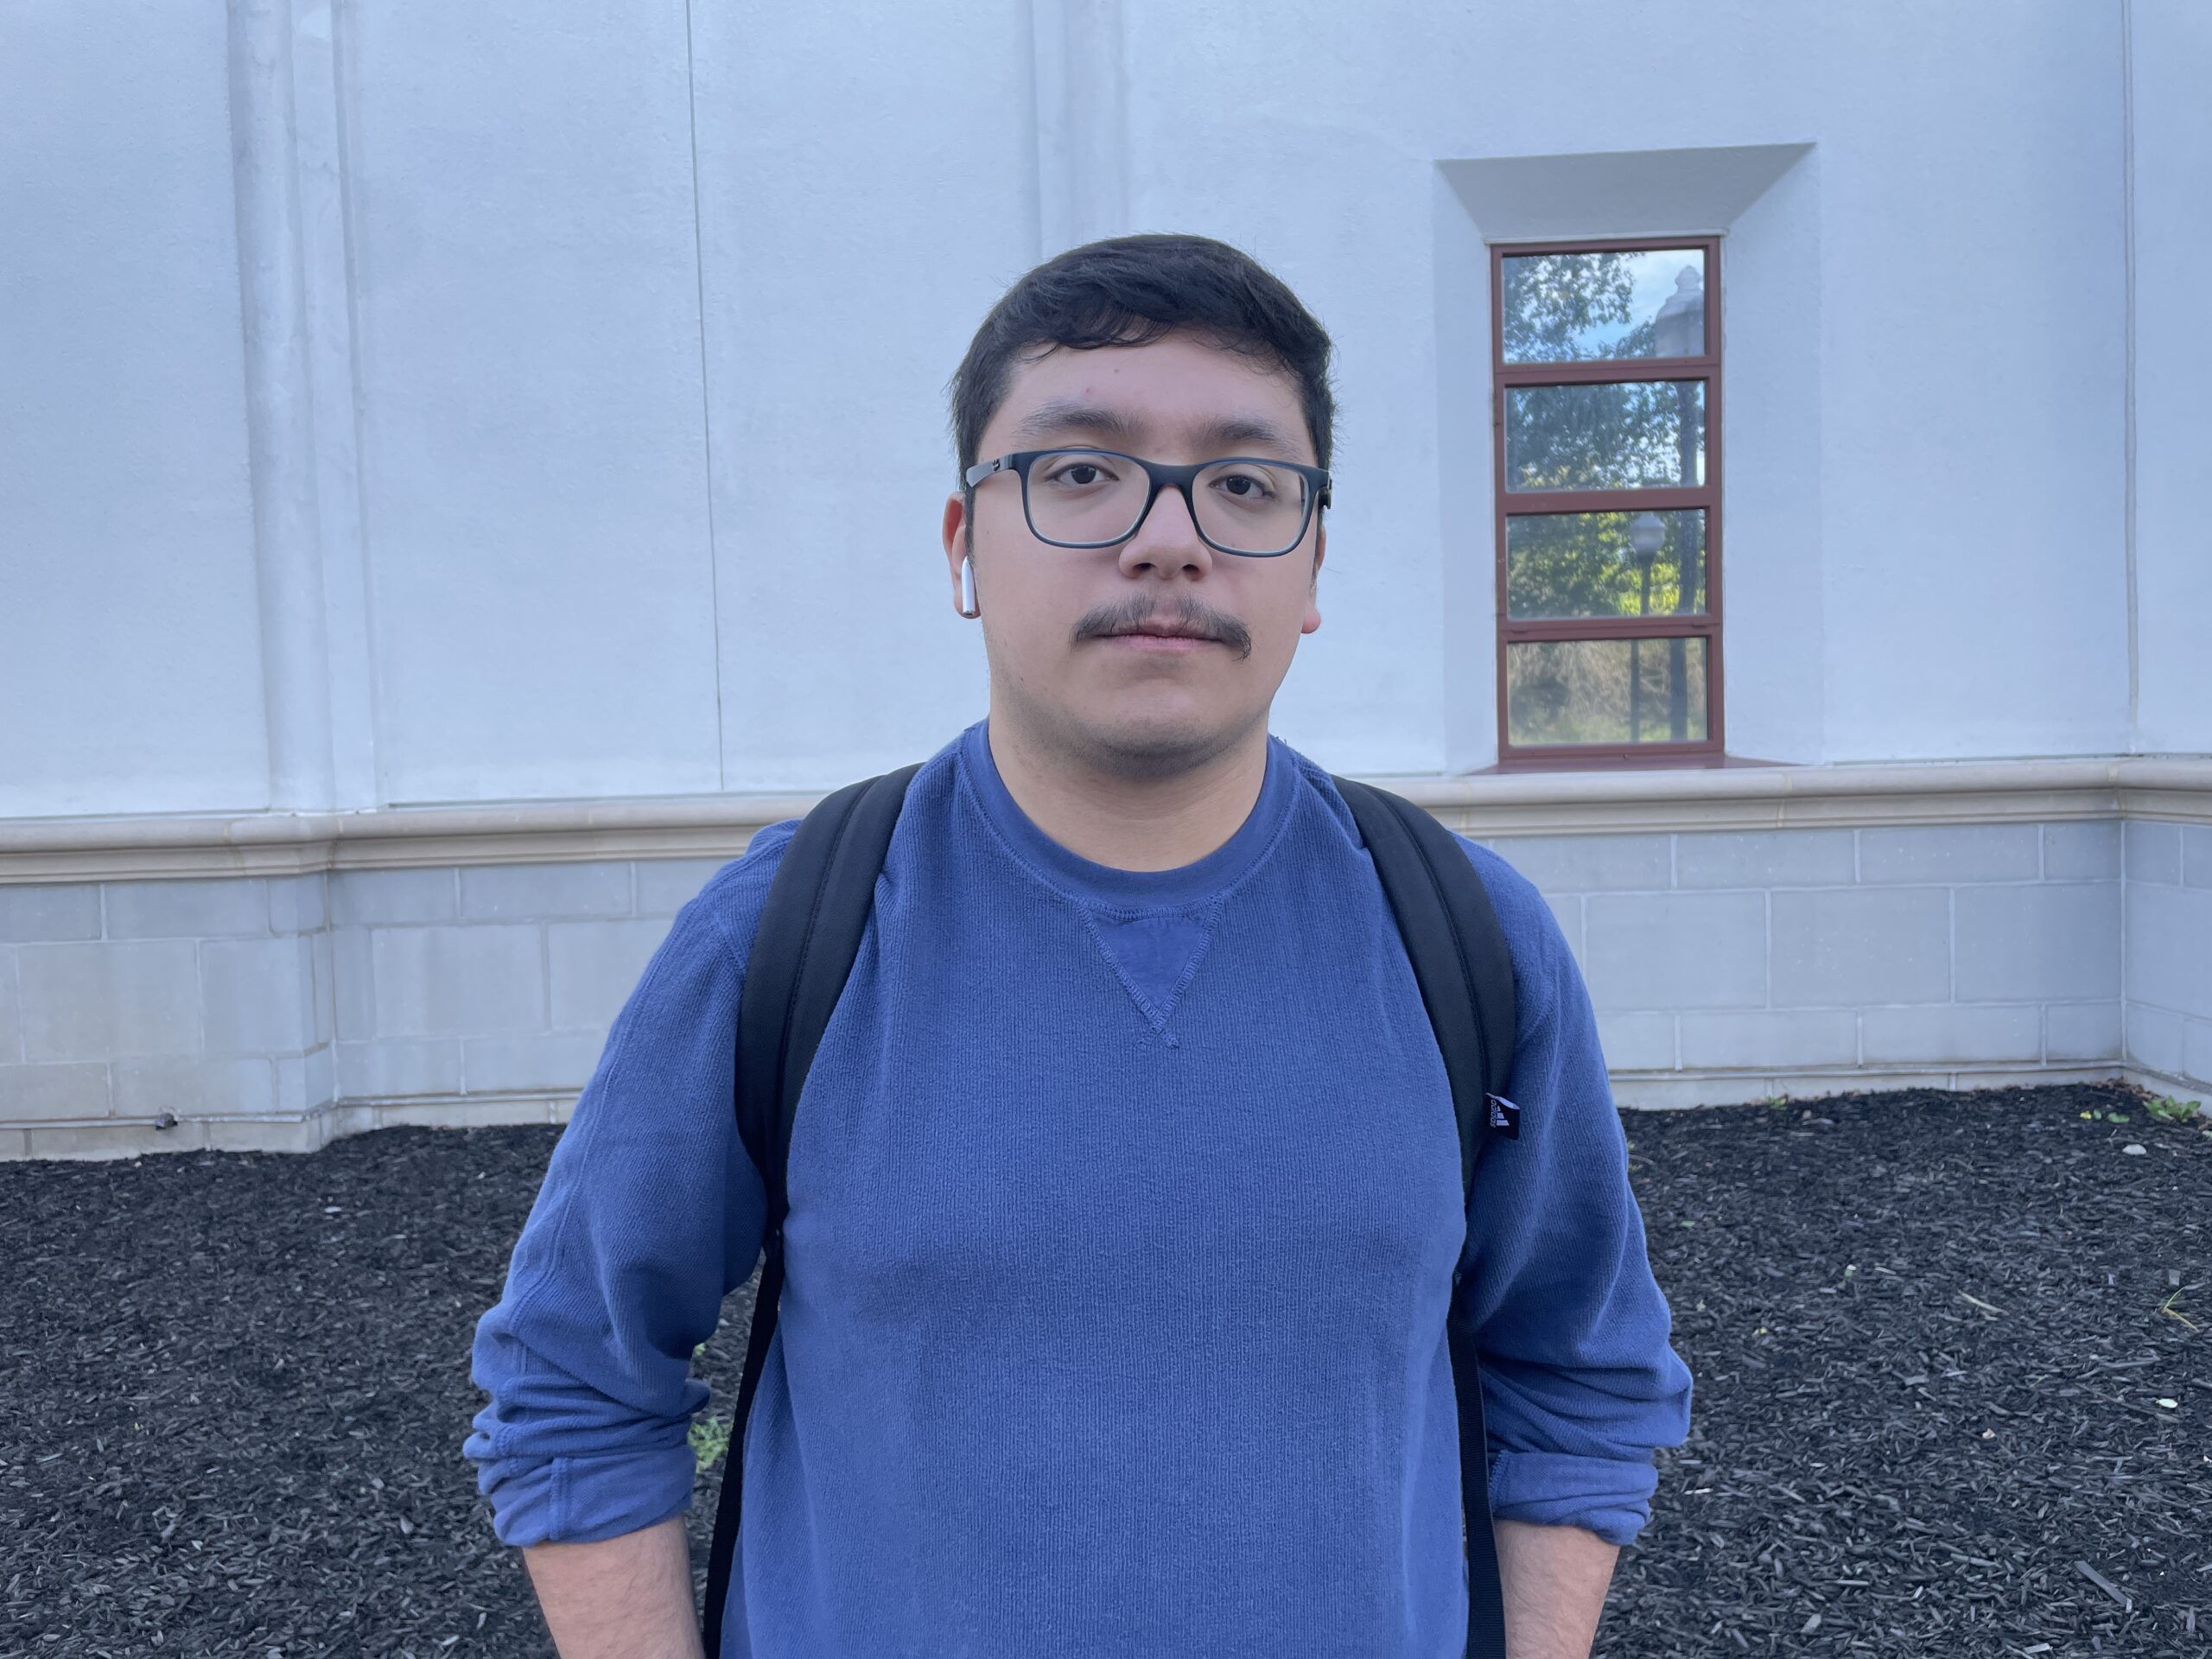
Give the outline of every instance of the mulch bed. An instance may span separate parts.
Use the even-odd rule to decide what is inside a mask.
[[[1596,1650],[1611,1659],[1751,1654],[1928,1656],[2212,1654],[2212,1134],[2151,1120],[2139,1098],[2118,1089],[2065,1087],[1954,1096],[1917,1092],[1628,1117],[1633,1173],[1697,1397],[1691,1442],[1662,1455],[1654,1522],[1623,1560]],[[493,1541],[458,1446],[479,1400],[466,1375],[474,1322],[495,1297],[555,1131],[383,1131],[303,1156],[191,1154],[123,1164],[1,1164],[0,1651],[38,1656],[550,1654],[518,1560]],[[747,1313],[737,1298],[702,1365],[718,1384],[734,1380]],[[694,1507],[695,1560],[702,1563],[717,1468]]]

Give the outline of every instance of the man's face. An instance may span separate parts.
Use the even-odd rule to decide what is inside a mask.
[[[957,590],[965,530],[973,529],[974,577],[991,671],[993,715],[1101,771],[1130,776],[1167,776],[1217,759],[1264,721],[1300,636],[1319,627],[1314,587],[1325,542],[1317,511],[1300,543],[1281,557],[1222,554],[1200,539],[1181,493],[1163,489],[1135,536],[1115,547],[1071,550],[1038,540],[1027,525],[1020,478],[1009,471],[988,478],[975,490],[971,527],[960,494],[947,501],[943,538]],[[1141,346],[1051,351],[1020,362],[981,442],[978,461],[1022,450],[1089,446],[1177,465],[1240,455],[1316,463],[1295,381],[1259,360],[1179,334]]]

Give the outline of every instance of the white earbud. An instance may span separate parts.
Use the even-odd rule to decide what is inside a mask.
[[[981,615],[976,592],[972,558],[963,556],[959,573],[959,615],[972,620]]]

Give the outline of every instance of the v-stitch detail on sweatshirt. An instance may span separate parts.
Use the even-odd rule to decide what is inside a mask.
[[[1201,906],[1185,911],[1117,912],[1079,903],[1075,906],[1102,957],[1150,1027],[1173,1047],[1176,1041],[1166,1031],[1183,995],[1197,974],[1213,941],[1223,904],[1219,897]]]

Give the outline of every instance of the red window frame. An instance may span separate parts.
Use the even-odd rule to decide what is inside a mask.
[[[1491,245],[1490,273],[1496,555],[1497,707],[1499,768],[1533,770],[1603,767],[1715,766],[1725,759],[1722,639],[1721,238],[1716,236],[1677,237]],[[1503,263],[1505,257],[1694,249],[1704,252],[1704,353],[1696,357],[1507,364],[1503,353]],[[1705,480],[1695,487],[1575,490],[1511,493],[1506,488],[1505,404],[1511,390],[1533,386],[1693,380],[1704,382]],[[1514,620],[1509,612],[1507,535],[1510,518],[1534,514],[1656,511],[1701,508],[1705,514],[1704,613]],[[1509,645],[1542,640],[1669,639],[1679,637],[1706,641],[1706,739],[1616,744],[1516,746],[1510,740],[1507,678]]]

